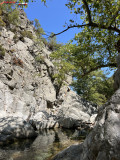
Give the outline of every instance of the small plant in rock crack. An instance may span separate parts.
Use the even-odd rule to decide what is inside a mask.
[[[2,46],[1,44],[0,47],[0,59],[3,59],[5,55],[5,50]]]
[[[16,33],[13,38],[13,39],[16,44],[19,40],[19,38]]]
[[[15,65],[19,66],[23,68],[23,61],[20,59],[16,57],[15,56],[12,60],[12,64]]]
[[[29,31],[23,30],[25,31],[22,31],[20,32],[22,37],[26,37],[32,39],[33,39],[33,34]]]
[[[44,62],[45,57],[39,54],[39,55],[36,56],[35,59],[36,62]]]
[[[5,22],[3,21],[1,17],[0,18],[0,26],[4,26],[3,27],[5,26]]]

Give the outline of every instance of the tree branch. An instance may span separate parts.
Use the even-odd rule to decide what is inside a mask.
[[[120,29],[116,28],[117,27],[108,26],[108,27],[104,25],[100,25],[102,24],[98,25],[97,23],[93,23],[88,25],[91,26],[95,28],[99,28],[103,29],[112,30],[118,32],[120,35]]]
[[[49,37],[52,38],[53,38],[53,37],[61,34],[72,28],[77,28],[75,27],[80,28],[81,28],[85,26],[89,26],[89,24],[85,24],[81,25],[75,25],[69,26],[64,30],[56,34],[54,34],[51,36]]]
[[[85,26],[94,27],[95,28],[99,28],[103,29],[112,30],[120,34],[120,29],[116,28],[117,27],[108,26],[108,27],[104,25],[99,25],[96,23],[90,23],[92,24],[89,23],[87,24],[79,25],[75,25],[69,26],[64,30],[56,34],[54,34],[51,36],[50,37],[50,38],[54,38],[53,37],[61,34],[72,28],[81,28]]]
[[[85,6],[88,17],[89,23],[90,25],[92,23],[91,14],[91,12],[88,6],[88,2],[87,4],[86,0],[82,0]]]
[[[117,67],[117,63],[107,63],[109,64],[104,64],[97,66],[94,68],[92,68],[88,71],[84,73],[81,77],[83,77],[96,70],[101,68],[108,67]]]

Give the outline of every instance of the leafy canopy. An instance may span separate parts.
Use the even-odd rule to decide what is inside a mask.
[[[72,84],[73,89],[83,98],[94,103],[98,105],[100,105],[104,104],[107,100],[108,99],[109,99],[114,92],[112,85],[113,87],[113,77],[109,78],[102,72],[104,71],[99,70],[97,71],[95,71],[86,76],[82,78],[81,78],[79,74],[76,78],[78,78],[74,80]]]

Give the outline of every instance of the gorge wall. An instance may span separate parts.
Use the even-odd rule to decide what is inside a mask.
[[[24,129],[24,136],[27,134],[27,137],[32,136],[31,132],[27,132],[28,128],[31,130],[29,123],[37,130],[45,128],[52,128],[61,126],[67,128],[80,127],[82,123],[85,126],[89,126],[94,123],[97,111],[96,106],[89,103],[81,99],[81,97],[71,90],[70,90],[69,86],[72,81],[72,77],[68,73],[67,78],[61,88],[58,87],[55,81],[52,76],[57,72],[57,70],[52,61],[50,57],[51,52],[46,45],[42,42],[38,43],[36,34],[35,33],[35,28],[27,18],[23,10],[19,8],[19,19],[20,23],[16,25],[10,24],[9,23],[4,27],[0,25],[0,48],[1,46],[0,55],[0,116],[1,120],[0,133],[1,141],[7,139],[3,136],[6,134],[9,135],[14,127],[14,134],[12,135],[19,137],[20,132],[23,127]],[[19,134],[16,130],[16,125],[20,129]],[[28,124],[27,130],[24,124]],[[3,49],[6,52],[3,56]],[[23,124],[21,128],[19,124]],[[13,122],[13,123],[7,121],[9,120]]]

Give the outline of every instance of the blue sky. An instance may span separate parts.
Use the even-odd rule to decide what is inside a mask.
[[[42,27],[45,31],[50,32],[58,33],[63,30],[66,29],[62,26],[66,23],[64,22],[69,23],[69,19],[72,18],[74,18],[76,20],[80,20],[79,17],[74,16],[70,14],[70,10],[65,6],[65,2],[66,4],[67,0],[48,0],[47,3],[47,8],[42,2],[41,4],[40,0],[36,0],[36,2],[29,2],[28,4],[28,8],[24,9],[24,10],[26,13],[29,20],[34,20],[35,18],[38,19]],[[74,37],[75,33],[81,32],[80,31],[80,29],[74,28],[75,29],[70,29],[70,30],[62,34],[57,36],[57,41],[60,42],[66,43],[67,42]]]

